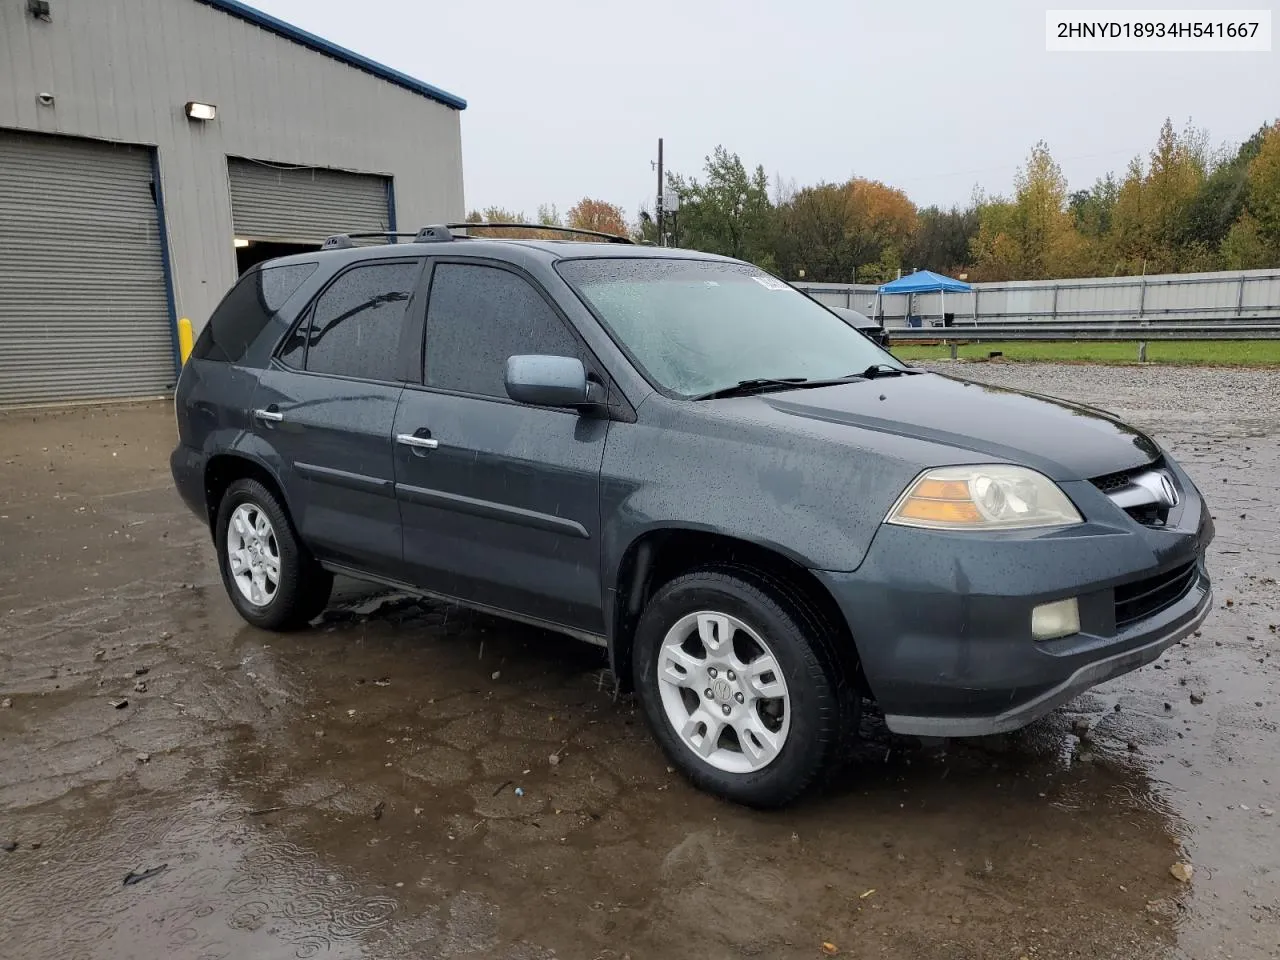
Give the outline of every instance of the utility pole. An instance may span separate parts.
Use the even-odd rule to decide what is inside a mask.
[[[665,246],[665,239],[663,217],[663,139],[659,137],[658,142],[657,176],[658,186],[656,198],[656,221],[658,233],[658,246]]]

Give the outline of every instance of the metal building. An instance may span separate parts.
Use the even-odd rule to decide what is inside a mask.
[[[187,316],[197,332],[240,271],[266,257],[313,248],[329,233],[417,228],[424,223],[463,219],[460,98],[346,50],[234,0],[0,0],[0,404],[161,394],[173,385],[177,368],[176,322]]]

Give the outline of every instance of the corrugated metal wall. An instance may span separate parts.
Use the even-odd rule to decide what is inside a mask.
[[[226,157],[235,156],[393,177],[397,217],[402,229],[464,217],[459,112],[194,0],[54,0],[48,24],[27,14],[25,0],[1,0],[0,5],[0,126],[158,146],[177,312],[199,329],[237,275]],[[189,121],[182,110],[189,99],[217,105],[217,119],[206,124]],[[37,94],[53,94],[53,106],[40,105]]]
[[[152,192],[153,160],[149,149],[90,141],[0,130],[0,404],[163,393],[173,383],[175,371],[157,211]]]
[[[233,157],[228,162],[234,229],[237,237],[288,242],[318,243],[335,233],[388,231],[391,227],[387,200],[389,183],[386,178],[310,168],[288,168]]]

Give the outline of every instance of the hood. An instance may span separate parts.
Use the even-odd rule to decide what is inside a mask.
[[[1057,399],[928,373],[762,395],[757,399],[781,415],[799,417],[942,444],[976,455],[1027,465],[1057,480],[1087,479],[1144,465],[1160,456],[1159,447],[1146,435],[1100,410]]]

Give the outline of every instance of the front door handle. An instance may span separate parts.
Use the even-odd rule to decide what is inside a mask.
[[[397,434],[395,439],[397,443],[402,444],[417,449],[436,449],[439,445],[438,441],[429,437],[418,436],[413,434]]]
[[[255,409],[253,412],[254,417],[262,421],[275,422],[283,421],[284,417],[283,413],[276,409],[274,403],[271,407],[264,409]]]

